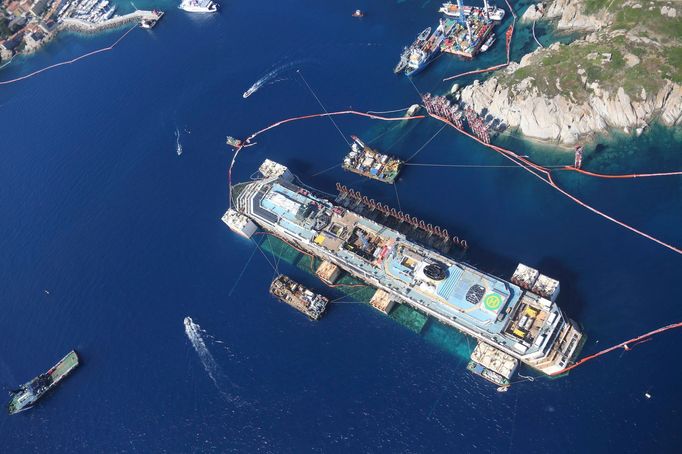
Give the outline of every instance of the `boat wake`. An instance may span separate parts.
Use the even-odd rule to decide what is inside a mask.
[[[202,329],[198,324],[194,323],[191,317],[185,317],[184,322],[185,332],[193,347],[197,353],[202,364],[207,373],[218,389],[220,389],[216,376],[220,373],[219,367],[206,345],[202,336]]]
[[[296,60],[291,62],[281,65],[270,71],[254,83],[248,90],[243,93],[243,98],[247,98],[264,86],[273,84],[289,79],[285,78],[278,78],[279,75],[290,69],[303,63],[306,60]]]
[[[225,399],[234,404],[241,405],[245,403],[240,397],[232,395],[225,391],[222,383],[229,380],[223,373],[220,367],[206,345],[204,338],[205,331],[198,324],[193,321],[191,317],[185,317],[184,322],[185,332],[194,349],[198,355],[204,369],[216,388]],[[237,387],[234,383],[230,382],[231,387]]]
[[[183,148],[181,143],[180,142],[180,133],[178,128],[176,127],[175,131],[176,143],[176,152],[179,157],[183,152]]]

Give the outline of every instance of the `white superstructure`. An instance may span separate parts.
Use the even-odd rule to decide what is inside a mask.
[[[180,3],[179,8],[185,11],[190,12],[203,13],[216,12],[219,6],[211,0],[182,0],[181,5]]]

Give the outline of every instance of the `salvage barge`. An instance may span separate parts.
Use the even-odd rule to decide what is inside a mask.
[[[519,265],[510,283],[410,241],[402,234],[379,223],[347,210],[293,183],[295,176],[284,166],[266,159],[259,169],[263,178],[233,186],[231,192],[231,207],[222,219],[233,231],[249,238],[259,227],[301,250],[331,263],[389,295],[396,303],[408,305],[476,339],[490,348],[501,352],[545,374],[555,374],[566,368],[577,354],[582,334],[575,323],[565,317],[555,301],[559,291],[559,283],[524,265]],[[481,363],[492,365],[482,358]]]
[[[324,312],[329,301],[326,297],[315,293],[285,275],[280,275],[272,281],[270,288],[270,293],[281,301],[289,305],[308,316],[311,320],[318,320]]]
[[[351,136],[353,140],[349,154],[345,157],[342,165],[343,169],[360,175],[386,183],[393,184],[398,175],[404,163],[401,160],[381,153],[369,147],[356,136]]]

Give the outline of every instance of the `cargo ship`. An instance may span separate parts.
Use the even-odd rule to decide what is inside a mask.
[[[272,282],[270,288],[270,293],[281,301],[289,305],[308,316],[311,320],[318,320],[324,312],[329,301],[326,297],[315,293],[285,275],[278,275]]]
[[[405,76],[411,76],[420,72],[428,66],[441,52],[441,44],[447,35],[448,35],[455,24],[454,20],[441,18],[438,26],[431,36],[421,44],[413,48],[411,48],[407,59],[407,65],[405,69]]]
[[[351,136],[353,140],[349,154],[345,157],[342,165],[343,169],[373,179],[386,183],[392,184],[397,177],[404,163],[399,159],[380,153],[364,144],[357,136]]]
[[[378,215],[374,220],[346,209],[338,202],[332,202],[294,183],[295,176],[285,166],[267,159],[259,168],[261,178],[231,186],[231,205],[221,220],[233,231],[248,238],[260,228],[304,252],[337,266],[354,277],[386,293],[391,300],[411,307],[474,338],[491,349],[497,350],[545,374],[551,375],[559,373],[572,363],[581,343],[582,333],[576,324],[565,316],[555,301],[559,293],[559,282],[541,274],[534,269],[520,263],[509,282],[409,240],[404,234],[382,223]]]
[[[484,0],[484,8],[478,8],[464,4],[461,9],[466,17],[475,12],[479,11],[491,20],[498,21],[503,21],[505,14],[505,10],[494,5],[490,5],[488,1]],[[440,12],[450,17],[460,17],[460,8],[457,3],[449,2],[445,2],[439,9]]]
[[[8,406],[8,411],[10,415],[29,409],[46,393],[55,386],[74,369],[79,365],[79,359],[76,352],[72,350],[54,366],[46,372],[36,377],[23,385],[18,389],[11,392],[12,397]]]

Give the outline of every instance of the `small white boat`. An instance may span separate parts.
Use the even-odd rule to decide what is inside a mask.
[[[419,109],[420,109],[420,105],[418,104],[413,104],[407,111],[407,116],[409,117],[414,116]]]
[[[493,44],[495,41],[495,35],[494,33],[490,35],[490,36],[486,41],[481,47],[481,52],[485,52],[490,49],[490,48]]]

